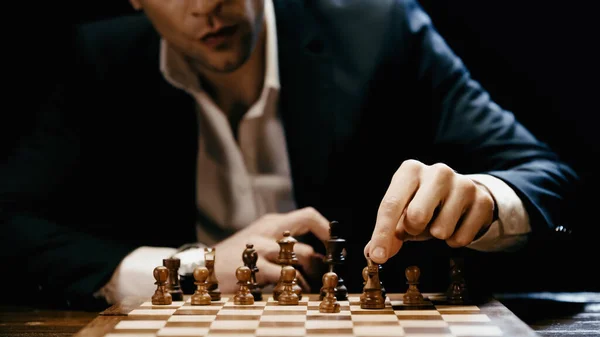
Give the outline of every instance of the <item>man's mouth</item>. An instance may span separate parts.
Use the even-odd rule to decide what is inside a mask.
[[[205,34],[200,40],[206,45],[210,47],[215,47],[224,43],[231,39],[233,35],[237,32],[239,26],[235,25],[227,26],[219,29],[219,30]]]

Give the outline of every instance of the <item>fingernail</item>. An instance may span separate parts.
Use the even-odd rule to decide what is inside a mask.
[[[385,259],[386,257],[385,249],[382,247],[376,247],[373,251],[373,257],[377,258],[378,259]]]

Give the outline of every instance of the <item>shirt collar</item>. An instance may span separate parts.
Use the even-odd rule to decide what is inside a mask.
[[[176,87],[189,91],[201,91],[201,84],[197,75],[189,64],[181,54],[169,46],[166,40],[161,39],[160,50],[160,70],[166,80]],[[266,62],[263,91],[270,89],[276,90],[280,89],[278,50],[276,23],[275,12],[272,0],[265,0],[264,16],[266,27],[266,39],[265,48]]]

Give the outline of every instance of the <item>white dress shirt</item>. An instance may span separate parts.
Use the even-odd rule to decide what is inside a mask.
[[[160,70],[168,82],[186,92],[196,100],[200,134],[197,162],[197,207],[217,224],[225,233],[238,230],[249,224],[265,213],[292,211],[295,207],[283,127],[279,119],[277,106],[280,84],[279,79],[276,24],[272,0],[265,0],[266,39],[266,63],[263,90],[257,102],[248,109],[239,125],[238,141],[236,141],[226,116],[203,89],[196,74],[182,56],[169,46],[165,40],[161,41],[160,58]],[[526,234],[531,231],[528,216],[519,197],[506,183],[492,176],[481,174],[469,177],[488,188],[497,203],[499,220],[494,222],[486,232],[467,247],[482,251],[498,251],[515,249],[526,241]],[[161,261],[176,252],[175,248],[157,247],[140,247],[128,255],[120,264],[109,282],[97,295],[104,296],[111,304],[127,296],[151,296],[155,289],[152,271]],[[197,229],[198,237],[189,241],[197,240],[210,247],[224,238],[207,229],[204,224],[198,222]]]

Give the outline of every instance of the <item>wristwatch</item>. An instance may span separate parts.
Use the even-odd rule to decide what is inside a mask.
[[[179,272],[181,290],[186,294],[194,294],[196,287],[194,284],[195,280],[193,277],[193,272],[196,267],[205,266],[205,253],[212,248],[210,248],[200,243],[188,243],[178,248],[176,252],[171,257],[180,259],[180,265]]]

